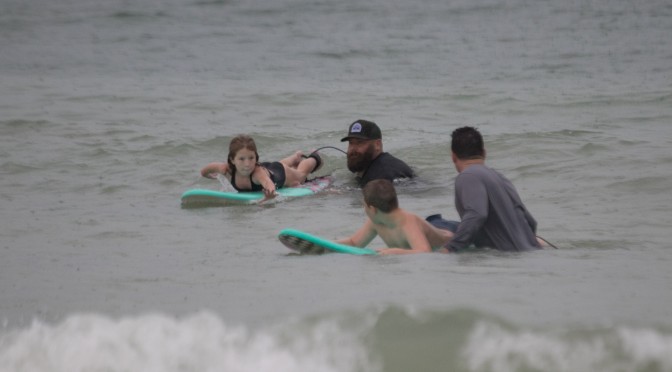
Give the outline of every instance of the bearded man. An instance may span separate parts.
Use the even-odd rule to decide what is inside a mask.
[[[347,136],[341,139],[341,142],[348,141],[347,160],[348,169],[355,174],[360,187],[364,187],[369,181],[377,179],[385,179],[392,181],[397,179],[410,178],[415,176],[414,172],[406,163],[390,154],[383,151],[382,136],[380,128],[373,122],[365,120],[357,120],[350,125]]]

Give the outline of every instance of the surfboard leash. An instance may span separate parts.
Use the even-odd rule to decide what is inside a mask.
[[[328,149],[326,148],[337,150],[347,155],[347,152],[339,148],[332,146],[324,146],[312,151],[314,152],[321,151],[319,150]]]
[[[547,240],[542,237],[537,235],[536,237],[540,239],[550,246],[551,247],[555,249],[558,249],[558,247],[551,243]]]

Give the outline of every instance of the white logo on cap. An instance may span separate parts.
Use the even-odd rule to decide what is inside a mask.
[[[354,123],[350,131],[352,133],[360,133],[362,131],[362,127],[360,123]]]

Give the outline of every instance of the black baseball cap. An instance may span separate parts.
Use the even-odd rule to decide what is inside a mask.
[[[355,138],[367,140],[371,140],[382,139],[381,131],[377,124],[373,122],[365,120],[357,120],[350,125],[347,136],[341,139],[341,142],[347,141],[351,138]]]

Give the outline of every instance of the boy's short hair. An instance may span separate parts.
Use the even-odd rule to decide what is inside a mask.
[[[388,213],[398,208],[398,200],[395,188],[391,181],[384,179],[376,179],[368,182],[362,190],[365,202],[368,206],[372,206],[384,213]]]
[[[478,130],[473,127],[466,126],[453,130],[452,135],[451,150],[457,157],[459,159],[463,160],[480,158],[484,158],[484,145],[482,136]]]

